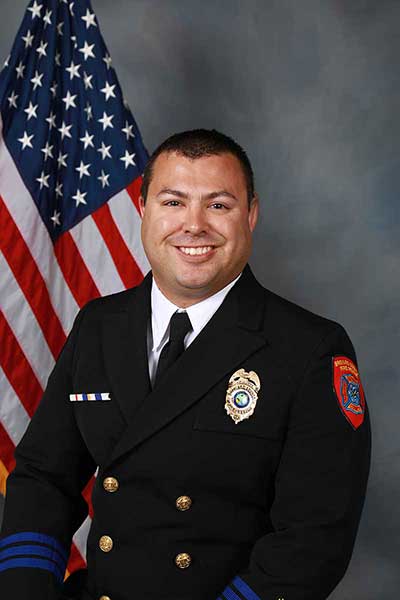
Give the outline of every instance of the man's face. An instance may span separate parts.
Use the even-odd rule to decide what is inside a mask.
[[[178,306],[186,307],[211,295],[232,281],[242,270],[251,254],[252,238],[258,215],[258,198],[253,198],[249,211],[245,178],[240,163],[236,157],[229,153],[199,158],[193,160],[175,153],[162,153],[154,163],[153,173],[145,205],[142,198],[138,199],[142,218],[141,237],[156,283],[164,294]],[[193,255],[194,249],[203,253]]]

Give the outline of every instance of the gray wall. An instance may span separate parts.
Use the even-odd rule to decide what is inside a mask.
[[[346,576],[330,599],[335,600],[371,600],[394,597],[400,586],[400,440],[399,377],[398,373],[400,218],[399,178],[400,36],[400,2],[385,0],[333,0],[329,1],[207,0],[92,0],[121,83],[149,150],[171,132],[198,126],[215,127],[235,137],[250,153],[262,202],[261,219],[256,230],[252,267],[264,285],[306,307],[343,323],[354,342],[373,424],[373,463],[366,503],[353,558]],[[7,56],[26,5],[25,0],[1,0],[0,55]]]

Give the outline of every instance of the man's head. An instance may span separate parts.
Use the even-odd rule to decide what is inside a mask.
[[[252,235],[258,216],[258,198],[254,191],[253,173],[248,157],[242,148],[230,138],[214,130],[199,129],[176,134],[164,141],[155,151],[146,166],[139,203],[142,220],[142,242],[157,284],[163,293],[178,306],[187,307],[213,294],[233,280],[243,269],[251,253]],[[203,255],[194,254],[193,248],[202,249]]]

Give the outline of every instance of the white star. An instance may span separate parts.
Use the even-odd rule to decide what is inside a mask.
[[[16,68],[17,75],[17,79],[25,77],[24,76],[24,71],[26,67],[23,64],[21,60],[19,64]]]
[[[103,130],[104,132],[107,128],[108,127],[112,128],[114,127],[111,121],[114,117],[114,115],[107,115],[104,111],[103,113],[103,117],[97,121],[103,124]]]
[[[110,174],[105,174],[103,170],[101,172],[101,177],[100,175],[97,179],[101,181],[102,185],[103,190],[105,186],[109,186],[108,178],[110,177]]]
[[[45,146],[45,147],[40,150],[45,154],[44,162],[45,161],[50,157],[51,158],[53,158],[52,149],[53,149],[53,145],[50,146],[48,141]]]
[[[63,184],[59,182],[58,182],[55,187],[56,198],[57,197],[63,197],[63,193],[62,190]]]
[[[110,153],[111,145],[107,146],[106,147],[103,141],[100,149],[99,147],[97,151],[101,153],[102,155],[102,160],[105,160],[106,156],[108,158],[112,158]]]
[[[36,50],[38,54],[42,57],[43,56],[47,56],[46,49],[48,45],[48,43],[43,40],[40,43],[40,45]]]
[[[93,140],[94,135],[89,135],[88,131],[86,131],[84,137],[80,138],[80,142],[81,140],[84,144],[84,149],[87,149],[88,146],[94,147]]]
[[[32,102],[29,102],[29,107],[26,109],[24,109],[24,113],[25,111],[28,115],[28,120],[27,118],[28,122],[32,117],[37,118],[36,109],[37,111],[38,105],[33,106]]]
[[[90,13],[89,9],[87,9],[86,14],[87,15],[80,18],[86,22],[86,29],[89,29],[91,25],[95,27],[97,27],[96,23],[95,22],[95,15],[94,13]]]
[[[40,183],[40,188],[41,190],[44,186],[45,187],[49,188],[49,185],[48,180],[51,174],[45,175],[43,170],[40,177],[35,179]]]
[[[41,73],[40,76],[37,70],[35,73],[35,75],[30,81],[34,84],[33,89],[34,90],[36,90],[37,86],[42,87],[42,83],[41,80],[45,74]]]
[[[25,42],[25,49],[29,47],[32,47],[32,43],[34,38],[34,34],[33,33],[32,35],[30,30],[28,30],[26,36],[23,36],[22,38]]]
[[[4,67],[8,67],[9,65],[9,60],[11,55],[9,54],[6,59],[4,63]]]
[[[126,134],[126,137],[128,141],[130,137],[134,138],[135,136],[134,132],[133,134],[132,131],[133,125],[128,125],[128,121],[126,121],[125,129],[124,127],[122,130],[122,132]]]
[[[72,129],[72,124],[67,126],[63,120],[62,127],[57,130],[61,133],[61,138],[63,141],[64,137],[68,137],[70,138],[72,137],[70,131],[71,127]]]
[[[44,28],[45,27],[48,25],[46,24],[51,25],[52,23],[50,17],[51,17],[52,11],[48,9],[46,12],[45,16],[42,18],[45,24]]]
[[[75,16],[73,10],[74,2],[70,2],[69,7],[69,11],[70,9],[71,16]]]
[[[78,207],[80,203],[84,204],[87,204],[85,197],[87,194],[87,192],[81,193],[79,189],[78,188],[76,195],[71,197],[76,200],[76,207]]]
[[[76,36],[71,36],[71,39],[74,43],[74,48],[76,49],[78,46],[77,41],[75,40],[77,40]]]
[[[89,164],[87,164],[85,165],[82,160],[79,167],[75,168],[75,170],[79,172],[81,180],[84,175],[86,176],[90,176],[90,174],[88,170],[91,165]]]
[[[105,94],[105,100],[108,101],[110,97],[116,98],[114,91],[113,91],[116,86],[114,83],[114,85],[110,85],[106,80],[106,84],[105,87],[101,89],[101,92]]]
[[[60,169],[62,167],[67,167],[66,158],[67,160],[68,154],[62,154],[62,153],[60,150],[59,155],[57,160],[58,164],[58,168]]]
[[[88,88],[93,89],[93,84],[92,86],[91,80],[93,77],[93,75],[88,75],[84,70],[84,81],[85,89],[87,90]]]
[[[95,45],[94,43],[90,45],[89,45],[86,40],[83,47],[79,49],[79,52],[83,53],[85,61],[90,57],[95,58],[95,56],[93,52],[93,49]]]
[[[28,135],[26,131],[25,130],[23,137],[18,139],[22,144],[22,150],[23,150],[27,147],[33,148],[31,141],[34,136],[34,134]]]
[[[109,54],[105,54],[107,55],[104,58],[103,56],[103,60],[107,66],[107,70],[110,69],[111,63],[112,65],[112,60]]]
[[[56,121],[55,123],[56,115],[52,112],[51,112],[48,118],[44,119],[49,123],[49,127],[50,131],[53,127],[56,127]]]
[[[70,91],[68,89],[67,94],[62,100],[66,105],[66,110],[70,110],[69,109],[71,106],[76,108],[75,99],[78,96],[76,95],[71,95]]]
[[[41,15],[42,4],[40,5],[37,4],[36,0],[34,1],[34,5],[32,7],[28,7],[28,10],[32,12],[32,19],[34,19],[36,17],[40,17]]]
[[[56,82],[53,82],[53,84],[50,88],[50,90],[54,98],[56,97],[56,92],[58,85]]]
[[[15,91],[13,91],[11,95],[11,96],[8,97],[9,105],[9,107],[14,106],[12,107],[17,108],[17,105],[16,101],[19,96],[15,94]]]
[[[126,150],[124,156],[119,159],[125,163],[125,169],[127,169],[129,165],[137,166],[135,165],[137,164],[133,161],[133,157],[135,156],[135,153],[129,154],[130,153]]]
[[[84,112],[88,113],[87,114],[87,120],[89,121],[93,118],[92,111],[92,107],[89,102],[87,102],[87,106],[84,108]]]
[[[63,33],[62,28],[64,24],[63,20],[62,22],[59,22],[56,27],[57,27],[57,31],[58,35],[63,36]]]
[[[57,66],[61,66],[61,54],[60,52],[56,52],[55,57],[55,62]]]
[[[68,66],[65,70],[70,73],[70,80],[71,80],[75,77],[76,77],[80,78],[79,69],[81,65],[75,65],[73,61],[72,60],[69,68]]]
[[[61,213],[55,210],[53,216],[51,217],[51,221],[53,221],[53,226],[55,227],[56,225],[60,226],[61,225],[60,220]]]

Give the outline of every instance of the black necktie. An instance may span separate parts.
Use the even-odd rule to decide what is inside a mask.
[[[159,381],[165,372],[177,359],[184,352],[184,339],[186,335],[192,328],[190,320],[186,312],[175,312],[172,316],[170,322],[170,334],[169,341],[164,346],[161,352],[158,363],[154,383],[154,387]]]

